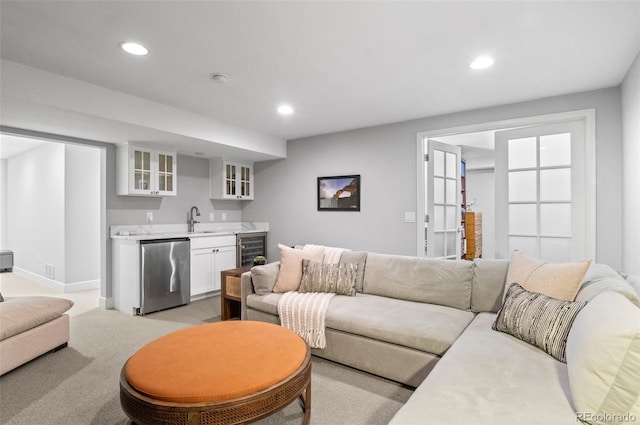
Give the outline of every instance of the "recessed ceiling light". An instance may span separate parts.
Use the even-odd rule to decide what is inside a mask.
[[[493,59],[487,56],[482,56],[484,57],[479,57],[474,60],[469,66],[473,69],[485,69],[490,67],[493,65],[494,61]]]
[[[282,115],[289,115],[294,113],[292,112],[294,112],[292,107],[286,104],[285,104],[278,106],[277,112]]]
[[[131,54],[138,56],[144,56],[148,54],[149,53],[148,49],[143,46],[140,44],[133,42],[121,42],[119,45],[121,49]]]

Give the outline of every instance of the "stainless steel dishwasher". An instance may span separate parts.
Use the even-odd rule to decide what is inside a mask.
[[[141,292],[141,305],[139,314],[143,315],[148,313],[190,303],[190,243],[188,238],[173,238],[169,239],[145,240],[141,241]]]

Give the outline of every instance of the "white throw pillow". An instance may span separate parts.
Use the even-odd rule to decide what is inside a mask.
[[[324,247],[314,245],[306,246],[302,249],[295,249],[281,244],[277,244],[280,251],[280,269],[278,275],[277,280],[273,289],[273,293],[281,293],[291,291],[297,291],[300,285],[302,274],[302,260],[307,259],[319,262],[323,262],[324,252]]]
[[[640,310],[623,296],[614,292],[608,292],[597,296],[586,305],[575,319],[567,340],[566,353],[568,375],[571,392],[578,419],[593,424],[632,423],[640,420]]]

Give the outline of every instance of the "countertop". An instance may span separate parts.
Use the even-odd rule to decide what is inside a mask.
[[[268,232],[268,223],[252,223],[242,222],[240,223],[208,223],[196,224],[196,229],[193,233],[188,232],[186,224],[152,225],[122,225],[112,226],[110,230],[110,237],[113,239],[136,240],[147,240],[177,238],[190,238],[211,237],[249,233]]]

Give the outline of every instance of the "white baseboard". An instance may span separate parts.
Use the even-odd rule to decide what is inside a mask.
[[[115,305],[113,297],[106,298],[101,296],[100,298],[99,296],[99,304],[100,308],[104,310],[109,309],[115,309]]]
[[[60,282],[18,267],[14,266],[12,271],[18,275],[33,281],[45,287],[61,293],[67,293],[76,292],[100,288],[101,283],[100,279],[88,281],[71,283],[67,284]]]

